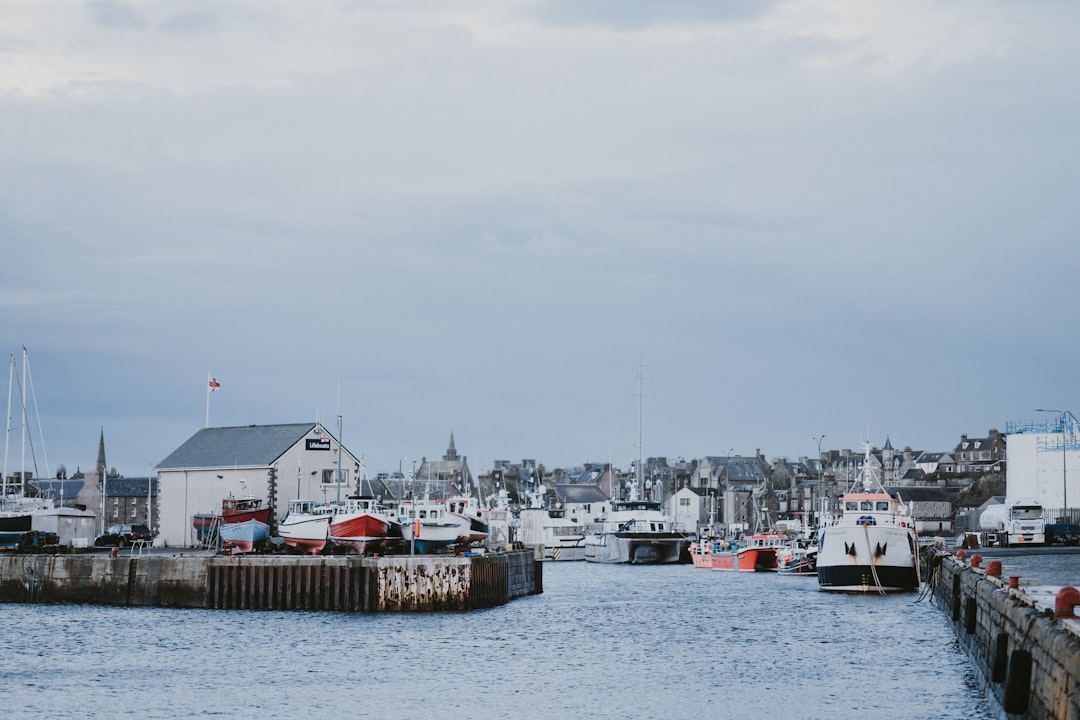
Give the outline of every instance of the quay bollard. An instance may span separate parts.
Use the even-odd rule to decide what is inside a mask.
[[[1019,589],[1019,576],[1013,576],[1009,576],[1009,589]]]
[[[117,547],[113,547],[110,552],[110,556],[114,558],[118,557],[119,552],[119,548]]]
[[[1001,561],[992,560],[987,563],[986,574],[988,577],[1001,578],[1002,570]]]
[[[967,558],[967,554],[965,550],[961,549],[962,550],[957,551],[955,556],[959,561],[964,562]]]
[[[1063,587],[1057,594],[1055,602],[1055,618],[1060,619],[1075,619],[1074,608],[1080,604],[1080,591],[1072,587]]]
[[[975,553],[970,557],[970,566],[973,568],[978,568],[981,566],[982,558],[981,554]]]

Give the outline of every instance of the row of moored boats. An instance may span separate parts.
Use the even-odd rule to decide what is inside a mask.
[[[490,535],[489,522],[501,513],[496,510],[481,510],[473,498],[452,498],[448,500],[404,500],[395,512],[383,506],[372,497],[353,495],[338,501],[320,503],[312,500],[290,501],[287,516],[277,525],[277,532],[283,544],[297,552],[317,554],[327,551],[364,555],[402,551],[426,554],[441,552],[451,546],[466,548],[482,545]],[[196,515],[194,524],[199,536],[210,543],[220,539],[222,547],[233,553],[246,553],[266,547],[270,534],[270,508],[257,497],[223,499],[221,515]]]

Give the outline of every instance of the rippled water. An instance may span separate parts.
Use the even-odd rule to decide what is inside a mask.
[[[5,718],[243,717],[258,718],[590,718],[860,718],[975,720],[994,717],[939,610],[909,594],[884,597],[822,593],[813,578],[698,570],[690,566],[634,567],[551,562],[544,567],[545,593],[495,609],[464,614],[371,615],[0,605],[5,621],[1,631],[0,706]]]

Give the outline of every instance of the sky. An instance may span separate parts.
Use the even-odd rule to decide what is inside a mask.
[[[211,427],[321,421],[364,461],[369,475],[444,454],[451,434],[475,474],[498,460],[534,459],[551,468],[610,461],[624,468],[639,454],[672,459],[734,454],[795,458],[870,442],[939,452],[1012,421],[1053,418],[1034,409],[1080,410],[1076,321],[1080,155],[1080,4],[1063,0],[728,0],[315,0],[137,1],[8,0],[0,13],[0,336],[20,382],[26,346],[36,415],[22,425],[17,382],[6,446],[9,472],[27,464],[23,430],[29,428],[40,474],[93,468],[103,433],[109,466],[132,478],[146,473],[207,423],[207,377],[222,383],[208,403]]]

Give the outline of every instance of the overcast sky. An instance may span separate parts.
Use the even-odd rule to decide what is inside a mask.
[[[92,468],[103,429],[109,464],[128,476],[143,475],[205,424],[207,373],[221,381],[209,407],[211,426],[322,421],[365,459],[369,474],[444,453],[451,430],[475,474],[499,459],[535,458],[550,468],[610,460],[625,468],[638,451],[638,373],[644,368],[643,454],[673,458],[736,453],[795,458],[826,448],[858,448],[862,440],[940,451],[1013,420],[1048,419],[1034,408],[1077,410],[1080,142],[1080,4],[1063,0],[744,1],[646,0],[220,1],[8,0],[0,11],[0,332],[5,357],[27,346],[41,426],[33,427],[40,470]],[[7,468],[21,461],[17,407]]]

